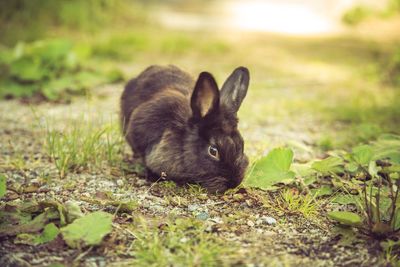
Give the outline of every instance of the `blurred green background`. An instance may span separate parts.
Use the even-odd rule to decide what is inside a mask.
[[[250,141],[264,141],[263,132],[285,140],[306,131],[311,137],[304,136],[305,143],[309,139],[316,140],[318,148],[325,150],[374,139],[383,132],[400,133],[400,103],[400,1],[354,1],[308,0],[295,1],[257,0],[191,1],[171,0],[167,1],[99,0],[16,0],[0,2],[0,99],[18,99],[24,102],[70,102],[81,95],[95,96],[99,85],[117,83],[115,96],[120,94],[123,82],[136,75],[147,66],[153,64],[174,64],[195,75],[204,70],[213,72],[220,84],[237,65],[248,66],[252,76],[249,94],[240,112],[242,127]]]

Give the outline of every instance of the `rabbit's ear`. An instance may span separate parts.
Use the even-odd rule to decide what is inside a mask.
[[[233,72],[228,78],[223,85],[221,89],[221,105],[225,107],[228,110],[236,113],[239,109],[242,102],[246,95],[249,84],[249,72],[247,68],[243,67],[237,67]]]
[[[191,98],[191,107],[194,119],[200,119],[213,112],[217,110],[219,106],[219,92],[217,84],[215,80],[211,74],[207,72],[202,72],[199,76],[197,81],[193,92]]]

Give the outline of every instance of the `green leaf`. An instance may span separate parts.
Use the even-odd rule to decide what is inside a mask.
[[[312,163],[310,162],[306,162],[308,163],[293,163],[291,166],[291,170],[293,170],[295,172],[296,176],[300,176],[306,179],[311,177],[313,181],[315,178],[316,180],[316,171],[311,168]],[[306,183],[306,185],[310,185],[308,184]]]
[[[44,62],[55,62],[59,64],[63,64],[62,59],[66,57],[72,48],[72,44],[68,40],[58,39],[51,39],[49,40],[41,40],[30,44],[28,48],[27,55],[32,57],[39,58]]]
[[[269,189],[272,185],[283,182],[287,182],[293,180],[295,173],[292,171],[290,171],[290,167],[293,160],[293,150],[286,148],[275,148],[266,156],[255,162],[253,166],[250,174],[246,180],[245,184],[251,187],[257,187],[263,189]]]
[[[372,146],[374,155],[373,158],[375,160],[384,159],[388,159],[392,161],[394,163],[400,164],[400,135],[386,134],[381,136],[380,136],[377,141],[374,142]]]
[[[332,202],[337,203],[342,205],[355,204],[359,203],[359,196],[347,194],[342,194],[335,196],[332,200]]]
[[[40,61],[32,59],[33,58],[25,58],[25,57],[17,60],[11,63],[9,69],[11,75],[19,80],[24,81],[39,81],[48,75],[48,71],[44,68],[41,66]]]
[[[355,147],[352,151],[352,157],[355,162],[362,166],[367,166],[372,159],[373,157],[373,151],[371,146],[367,145],[360,145],[362,146]]]
[[[333,211],[328,213],[328,217],[331,219],[336,221],[342,224],[350,226],[355,226],[360,225],[362,221],[361,217],[357,214],[352,212],[342,211]]]
[[[89,214],[81,218],[77,219],[71,224],[61,228],[61,232],[65,241],[70,247],[75,248],[80,248],[84,246],[96,245],[100,244],[105,235],[111,232],[112,228],[112,215],[108,213],[100,211],[98,211]]]
[[[1,198],[5,195],[6,191],[6,178],[5,176],[0,174],[0,198]]]
[[[74,201],[67,201],[64,206],[65,206],[66,214],[66,219],[68,223],[72,223],[75,220],[84,216],[80,208],[78,203]]]
[[[346,171],[353,173],[357,171],[359,169],[359,165],[358,164],[354,162],[349,162],[351,163],[346,163],[345,166]]]
[[[333,173],[339,173],[343,172],[343,160],[340,158],[331,156],[327,158],[319,161],[314,162],[311,167],[318,172],[324,175],[327,175]]]
[[[51,241],[55,239],[58,235],[60,231],[54,223],[48,223],[44,228],[43,232],[34,239],[34,243],[37,244],[43,244]]]
[[[368,167],[368,173],[373,177],[377,177],[378,173],[382,168],[378,166],[377,165],[375,161],[370,161]]]
[[[59,216],[58,212],[57,212],[52,209],[49,209],[35,217],[34,219],[24,224],[20,225],[5,225],[0,228],[0,237],[7,236],[13,236],[22,233],[34,233],[39,231],[44,228],[47,223],[51,220],[54,219],[59,218]]]
[[[31,97],[39,88],[37,85],[33,84],[21,84],[17,82],[9,80],[0,80],[0,98],[19,97],[17,98],[24,97]]]

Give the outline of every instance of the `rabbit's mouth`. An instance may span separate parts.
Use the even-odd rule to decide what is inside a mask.
[[[228,179],[224,177],[220,176],[216,176],[218,177],[214,177],[201,181],[200,184],[205,188],[206,188],[209,193],[223,193],[227,190],[236,187],[241,183],[242,179]]]

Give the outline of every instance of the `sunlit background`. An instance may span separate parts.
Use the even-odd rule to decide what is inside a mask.
[[[162,24],[170,27],[182,29],[226,29],[243,31],[270,32],[286,34],[306,35],[315,34],[331,34],[343,30],[341,19],[342,14],[348,9],[356,5],[367,4],[374,8],[382,8],[386,5],[385,1],[361,0],[250,0],[246,1],[240,0],[227,0],[223,1],[205,1],[207,15],[198,12],[195,7],[191,10],[179,11],[164,6],[161,11],[157,12],[154,18],[159,20]]]

